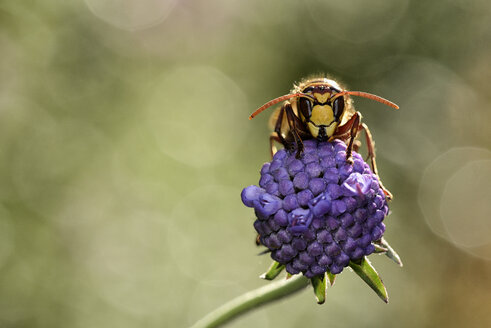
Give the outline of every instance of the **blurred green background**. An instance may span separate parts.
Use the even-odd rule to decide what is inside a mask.
[[[321,0],[287,1],[166,0],[0,1],[0,327],[186,327],[230,298],[267,283],[257,278],[271,262],[254,244],[253,213],[240,202],[241,188],[257,183],[261,164],[269,159],[267,112],[250,122],[246,117],[258,106],[289,91],[295,81],[314,73],[326,73],[355,90],[371,92],[397,102],[402,110],[396,111],[367,99],[355,98],[355,105],[371,129],[376,142],[379,168],[384,184],[395,194],[385,236],[405,260],[402,270],[383,256],[371,256],[390,293],[390,303],[386,305],[348,269],[329,291],[326,304],[318,307],[310,290],[235,320],[229,327],[491,327],[491,115],[491,2],[483,0],[404,1]]]

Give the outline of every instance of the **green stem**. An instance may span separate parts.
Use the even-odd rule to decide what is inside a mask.
[[[208,328],[217,327],[255,308],[267,303],[278,300],[284,297],[299,291],[310,284],[310,280],[301,275],[297,275],[288,279],[278,281],[252,291],[246,293],[232,300],[213,311],[194,324],[191,328]]]

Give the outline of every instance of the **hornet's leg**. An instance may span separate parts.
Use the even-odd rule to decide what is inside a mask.
[[[358,152],[361,146],[361,144],[360,140],[355,140],[353,143],[353,151]]]
[[[346,153],[346,161],[349,163],[353,163],[352,155],[353,143],[358,134],[358,133],[360,126],[360,122],[361,116],[362,115],[357,112],[352,116],[354,117],[353,122],[351,129],[350,138],[347,148]]]
[[[371,134],[369,129],[367,125],[363,123],[362,125],[361,123],[361,127],[365,132],[366,140],[368,152],[367,161],[370,160],[371,167],[373,172],[377,177],[379,181],[380,186],[384,192],[388,200],[392,200],[393,196],[390,191],[386,188],[384,186],[379,176],[377,167],[375,159],[375,145]]]
[[[281,143],[285,148],[286,146],[286,142],[282,134],[281,128],[282,126],[283,118],[285,110],[285,106],[282,106],[279,113],[278,117],[275,123],[274,131],[270,136],[270,146],[271,158],[275,154],[277,150],[274,144],[275,141]]]
[[[332,138],[337,138],[348,142],[346,153],[346,161],[349,163],[353,163],[352,156],[353,145],[356,137],[357,137],[360,127],[360,123],[361,115],[359,112],[355,112],[346,123],[338,127],[335,134]]]
[[[274,142],[283,143],[279,136],[274,132],[273,131],[270,135],[269,139],[270,141],[270,149],[271,157],[272,159],[274,155],[277,151],[277,149]]]
[[[347,141],[349,136],[349,141],[346,152],[347,154],[346,158],[347,162],[351,163],[352,161],[351,154],[353,149],[358,149],[357,141],[354,140],[361,129],[365,131],[366,140],[368,152],[367,161],[370,160],[371,167],[373,172],[379,180],[379,184],[386,196],[388,200],[392,200],[393,196],[387,188],[385,188],[378,174],[378,171],[375,159],[375,155],[374,142],[371,134],[366,124],[362,123],[360,125],[361,115],[359,112],[356,112],[348,121],[337,129],[336,134],[332,137]]]
[[[284,108],[286,112],[288,124],[289,124],[290,132],[292,133],[297,149],[296,158],[299,158],[303,150],[303,143],[299,135],[298,131],[299,127],[297,126],[299,119],[295,114],[291,106],[291,104],[287,103]]]

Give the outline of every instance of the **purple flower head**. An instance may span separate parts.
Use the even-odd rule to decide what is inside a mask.
[[[313,216],[310,210],[308,209],[296,208],[298,209],[293,210],[288,216],[289,226],[289,230],[294,233],[300,233],[305,232],[308,228],[312,220]]]
[[[353,164],[346,161],[346,144],[338,139],[331,142],[319,142],[315,140],[304,140],[304,152],[296,159],[296,151],[279,150],[272,161],[263,165],[259,185],[246,187],[242,193],[242,202],[249,207],[253,207],[258,218],[254,223],[254,227],[260,236],[260,242],[271,251],[271,257],[285,266],[287,271],[292,274],[301,273],[310,278],[328,271],[334,274],[340,273],[352,260],[357,260],[374,252],[373,243],[381,238],[385,230],[383,220],[388,213],[387,201],[378,181],[360,155],[353,151]]]

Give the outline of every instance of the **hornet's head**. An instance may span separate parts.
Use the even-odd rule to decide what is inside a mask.
[[[296,86],[290,94],[279,97],[272,100],[263,105],[250,115],[249,119],[251,119],[266,109],[280,102],[288,100],[293,107],[296,108],[300,120],[307,126],[310,133],[313,137],[323,141],[327,140],[335,134],[337,128],[343,120],[345,113],[348,112],[351,105],[350,99],[345,97],[350,95],[368,98],[398,109],[397,105],[381,97],[365,92],[343,90],[336,81],[325,78],[319,79],[310,79]]]
[[[302,84],[298,87],[302,96],[297,98],[296,106],[301,119],[307,126],[312,136],[320,140],[326,140],[334,134],[338,126],[341,122],[345,111],[345,100],[342,95],[336,96],[343,90],[335,81],[327,79],[317,79],[315,80],[310,80]]]

